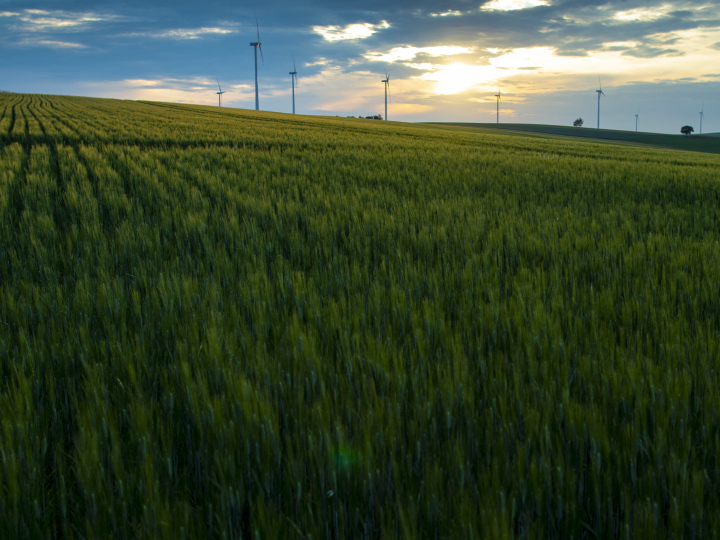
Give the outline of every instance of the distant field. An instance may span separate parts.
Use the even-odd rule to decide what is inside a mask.
[[[712,538],[720,528],[720,156],[483,130],[469,131],[386,122],[298,116],[187,105],[31,95],[0,94],[0,538],[308,538],[329,540],[383,538]]]
[[[587,127],[578,128],[574,127],[529,124],[481,123],[431,123],[427,125],[437,125],[450,126],[458,128],[504,130],[567,137],[586,138],[616,142],[623,142],[655,146],[682,150],[713,153],[720,153],[720,142],[717,138],[719,134],[709,134],[685,136],[680,134],[673,135],[639,132],[598,129]]]

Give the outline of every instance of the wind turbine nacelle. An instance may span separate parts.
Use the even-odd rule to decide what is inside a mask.
[[[251,42],[250,45],[256,47],[258,47],[262,44],[258,42]]]

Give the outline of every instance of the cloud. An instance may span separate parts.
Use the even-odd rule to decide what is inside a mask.
[[[510,11],[519,10],[541,6],[551,5],[548,0],[492,0],[492,1],[482,6],[481,9],[488,11],[494,10],[501,11]]]
[[[61,30],[77,31],[86,28],[95,23],[111,21],[121,19],[118,15],[100,14],[91,12],[79,13],[63,11],[52,11],[36,9],[26,9],[19,12],[1,12],[0,16],[16,18],[19,22],[18,29],[25,31],[38,32],[63,31]]]
[[[517,48],[512,51],[490,60],[491,65],[495,67],[501,67],[511,69],[516,69],[525,68],[529,64],[532,66],[539,62],[546,64],[554,57],[555,48],[549,47],[532,47],[530,48]]]
[[[201,77],[187,78],[127,79],[116,81],[97,81],[85,84],[93,89],[94,93],[104,97],[127,99],[155,101],[170,101],[182,103],[191,103],[211,105],[217,105],[218,99],[216,94],[217,88],[215,79]],[[247,84],[223,83],[223,88],[226,92],[223,101],[227,105],[239,99],[248,100],[254,97],[254,86]]]
[[[373,61],[378,61],[390,63],[398,61],[408,61],[413,59],[420,54],[424,54],[432,57],[449,56],[472,53],[472,49],[466,47],[456,46],[440,46],[420,47],[404,46],[402,47],[396,47],[392,49],[387,53],[370,52],[363,55],[366,59]]]
[[[379,24],[363,23],[350,24],[344,27],[335,25],[327,26],[313,26],[312,30],[323,37],[327,41],[331,41],[354,40],[368,38],[379,30],[383,29],[390,28],[390,24],[383,19]]]
[[[325,66],[329,64],[330,64],[330,60],[324,57],[319,57],[313,62],[307,62],[303,64],[304,67],[321,66]]]
[[[424,62],[426,63],[409,63],[403,64],[407,67],[423,71],[434,71],[439,69],[443,66]]]
[[[651,8],[635,8],[614,13],[612,18],[616,20],[626,22],[649,21],[654,21],[667,15],[676,7],[671,4],[664,4],[659,6],[654,6]]]
[[[78,43],[61,41],[51,40],[43,40],[24,39],[18,43],[21,46],[37,46],[48,47],[56,49],[84,49],[88,46]]]
[[[639,42],[629,41],[620,41],[618,42],[611,42],[603,44],[603,50],[612,51],[625,51],[640,46]]]
[[[717,42],[710,46],[712,48],[718,50],[720,50],[720,42]]]
[[[559,56],[576,57],[585,57],[589,56],[587,51],[578,49],[572,49],[570,50],[559,50],[555,53]]]
[[[145,32],[125,34],[123,36],[136,37],[166,38],[169,39],[197,39],[209,35],[218,35],[238,33],[236,29],[217,27],[202,27],[193,29],[174,29],[151,32]]]
[[[448,11],[440,13],[430,13],[431,18],[432,17],[438,17],[457,16],[462,16],[463,12],[456,10],[448,10]]]

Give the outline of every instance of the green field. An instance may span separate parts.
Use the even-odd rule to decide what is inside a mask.
[[[198,106],[34,95],[0,94],[0,538],[326,538],[710,538],[720,530],[720,156],[492,132],[466,132],[389,122],[298,116]]]
[[[583,128],[562,126],[532,124],[494,123],[431,123],[427,126],[445,126],[466,131],[489,130],[502,130],[506,132],[516,132],[528,136],[533,135],[555,137],[589,139],[618,143],[625,143],[663,148],[720,154],[720,141],[717,133],[699,135],[695,134],[690,136],[642,132],[599,129],[588,127]]]

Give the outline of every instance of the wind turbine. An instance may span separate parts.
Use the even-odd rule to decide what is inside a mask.
[[[295,113],[295,89],[297,78],[297,72],[294,59],[294,55],[293,58],[293,71],[288,73],[291,75],[292,91],[292,109],[294,115]]]
[[[700,116],[700,127],[699,134],[702,134],[702,125],[704,114],[704,105],[703,103],[702,109],[699,114]]]
[[[219,92],[217,92],[217,93],[219,97],[219,107],[222,107],[222,94],[226,93],[223,91],[222,90],[218,79],[216,79],[219,88]]]
[[[498,89],[498,94],[494,95],[497,99],[497,106],[496,117],[496,121],[499,125],[499,103],[501,99],[501,97],[500,86]]]
[[[636,120],[636,133],[638,130],[638,126],[639,114],[639,110],[638,108],[638,113],[634,115]]]
[[[601,128],[600,127],[600,101],[601,95],[603,96],[605,95],[602,89],[600,78],[598,75],[599,84],[601,89],[595,91],[598,93],[598,112],[597,129]]]
[[[250,44],[254,49],[255,71],[255,110],[259,110],[259,99],[258,78],[258,74],[257,53],[259,48],[263,65],[264,67],[264,58],[262,52],[259,31],[259,25],[255,14],[256,21],[257,35],[257,42],[251,42]]]
[[[386,70],[385,73],[387,78],[381,81],[385,84],[385,120],[389,119],[388,118],[387,116],[388,100],[388,96],[390,81],[390,77]]]

